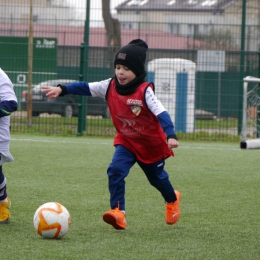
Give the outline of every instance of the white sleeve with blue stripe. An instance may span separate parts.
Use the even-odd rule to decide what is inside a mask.
[[[107,90],[108,87],[111,80],[112,79],[109,79],[98,82],[94,82],[90,83],[86,82],[74,82],[66,86],[67,92],[67,94],[82,95],[90,96],[95,97],[105,98]]]
[[[167,136],[175,135],[174,126],[174,125],[169,114],[160,101],[161,100],[158,100],[153,91],[150,87],[148,87],[146,92],[145,97],[146,103],[148,107],[151,111],[153,113],[157,116],[160,124],[164,131]]]

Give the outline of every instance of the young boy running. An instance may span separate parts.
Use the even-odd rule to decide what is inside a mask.
[[[11,205],[11,200],[7,197],[6,184],[6,180],[5,176],[3,172],[3,163],[10,162],[14,160],[9,150],[10,136],[10,114],[17,110],[17,99],[13,89],[13,85],[8,77],[4,71],[0,67],[0,224],[5,224],[9,223],[11,215],[9,209]]]
[[[82,95],[106,98],[112,119],[114,125],[117,131],[114,141],[115,151],[111,162],[107,170],[108,180],[108,186],[110,194],[110,210],[104,213],[103,220],[117,229],[126,229],[125,201],[125,180],[132,166],[137,163],[143,171],[151,185],[155,187],[161,194],[164,199],[166,207],[166,214],[165,219],[166,223],[170,225],[176,223],[180,216],[179,204],[181,196],[180,192],[175,191],[169,179],[168,173],[164,169],[165,159],[174,155],[172,149],[177,148],[179,144],[174,131],[174,126],[169,114],[161,103],[154,94],[154,87],[153,83],[145,82],[146,73],[145,69],[146,53],[148,49],[148,45],[142,39],[135,39],[128,44],[122,47],[116,54],[114,63],[115,69],[115,77],[103,81],[90,83],[84,82],[74,82],[66,86],[60,85],[56,87],[43,86],[42,90],[50,98],[54,98],[68,94]]]

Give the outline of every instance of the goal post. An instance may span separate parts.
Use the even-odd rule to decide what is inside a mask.
[[[260,78],[252,77],[253,76],[248,76],[243,79],[243,103],[242,126],[241,136],[240,149],[260,149],[260,110],[259,112],[260,106]],[[252,83],[249,90],[249,83]]]

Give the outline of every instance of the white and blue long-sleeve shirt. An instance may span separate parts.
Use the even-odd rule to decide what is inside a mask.
[[[146,103],[151,112],[157,116],[160,124],[162,127],[167,137],[171,137],[177,140],[174,130],[174,126],[169,114],[164,107],[160,101],[156,96],[150,86],[149,88],[148,86],[145,96]],[[87,83],[89,82],[75,82],[71,83],[66,86],[67,94],[81,95],[105,98],[111,79],[110,77],[109,79],[97,82]]]
[[[10,114],[15,111],[17,110],[17,105],[18,105],[16,96],[13,87],[13,85],[9,78],[4,71],[0,68],[0,152],[7,151],[9,150],[10,134]]]

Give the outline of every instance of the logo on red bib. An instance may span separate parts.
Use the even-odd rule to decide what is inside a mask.
[[[131,109],[133,113],[137,116],[139,115],[141,111],[141,107],[139,106],[131,106]]]

